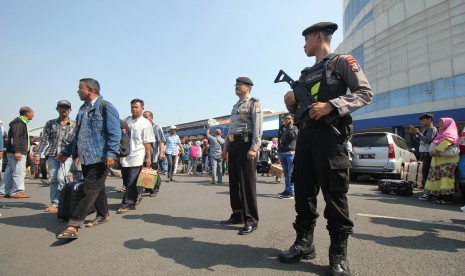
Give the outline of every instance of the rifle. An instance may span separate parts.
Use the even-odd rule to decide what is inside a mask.
[[[291,87],[298,102],[298,107],[294,114],[296,123],[306,120],[305,115],[308,114],[309,106],[313,103],[317,102],[313,96],[299,81],[295,81],[281,69],[274,81],[274,83],[283,82],[287,82]],[[341,134],[340,132],[334,125],[340,117],[335,114],[330,114],[322,118],[322,119],[333,131],[336,135],[340,136]]]

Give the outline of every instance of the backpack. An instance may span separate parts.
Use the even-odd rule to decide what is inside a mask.
[[[129,155],[130,153],[130,148],[131,130],[129,126],[126,121],[119,119],[120,123],[121,133],[121,139],[119,145],[119,149],[118,147],[119,154],[117,154],[117,157],[125,157]],[[106,102],[107,101],[103,100],[99,108],[102,115],[104,118],[106,115]]]

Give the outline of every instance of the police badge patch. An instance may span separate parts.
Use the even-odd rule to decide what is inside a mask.
[[[349,56],[345,58],[346,62],[350,65],[349,66],[353,72],[357,72],[361,70],[360,66],[357,61],[353,56]]]

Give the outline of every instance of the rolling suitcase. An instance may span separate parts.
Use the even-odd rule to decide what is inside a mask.
[[[413,194],[413,183],[408,181],[403,180],[385,179],[381,179],[379,180],[378,181],[378,187],[381,192],[387,194],[393,194],[407,196],[412,196]]]
[[[67,220],[71,218],[76,208],[80,201],[84,196],[83,181],[74,181],[76,182],[67,183],[64,185],[60,193],[59,200],[58,210],[57,215],[59,219]],[[95,206],[92,206],[88,214],[95,212]]]

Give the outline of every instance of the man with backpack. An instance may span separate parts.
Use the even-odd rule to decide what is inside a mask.
[[[71,143],[66,146],[56,157],[57,161],[64,163],[69,156],[79,157],[81,163],[84,180],[84,196],[79,202],[68,223],[68,228],[62,232],[56,237],[59,239],[76,239],[78,236],[78,230],[84,225],[84,221],[91,208],[95,206],[97,213],[96,218],[86,226],[89,227],[101,224],[107,222],[109,217],[108,204],[105,189],[105,182],[109,169],[114,163],[119,153],[119,148],[122,134],[118,111],[110,102],[104,101],[100,93],[100,84],[95,80],[90,78],[80,79],[78,93],[79,97],[84,103],[79,110],[76,119],[76,130],[75,135]],[[104,104],[104,108],[99,107]]]

